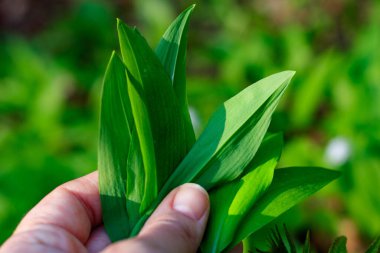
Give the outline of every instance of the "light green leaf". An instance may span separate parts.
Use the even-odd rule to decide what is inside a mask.
[[[185,125],[186,141],[187,153],[195,142],[195,136],[188,108],[186,88],[186,60],[187,42],[189,18],[195,6],[194,4],[180,14],[173,22],[165,32],[156,49],[156,53],[157,55],[171,79],[173,84],[173,88],[178,100],[180,109],[185,119]]]
[[[203,132],[193,147],[174,172],[165,185],[159,195],[161,200],[172,189],[186,182],[195,182],[201,184],[205,189],[209,190],[216,186],[226,182],[231,181],[240,175],[252,159],[260,145],[268,127],[270,122],[271,116],[280,98],[291,79],[294,74],[292,71],[285,71],[263,79],[245,89],[235,96],[224,103],[212,116]]]
[[[111,240],[115,241],[126,238],[129,233],[129,225],[126,207],[125,190],[126,171],[127,155],[129,150],[130,140],[130,126],[126,111],[130,106],[128,102],[126,81],[123,64],[118,56],[113,52],[105,75],[101,105],[100,128],[100,132],[98,148],[99,187],[105,228]]]
[[[272,181],[275,168],[281,155],[283,144],[282,134],[277,134],[273,135],[269,135],[260,147],[252,162],[248,166],[251,171],[240,179],[244,182],[236,194],[228,212],[228,216],[225,221],[222,236],[222,240],[221,249],[225,248],[232,240],[241,223],[244,222],[245,216],[247,213],[267,189],[270,185]]]
[[[144,173],[138,173],[144,176],[144,190],[139,192],[144,193],[141,201],[140,212],[143,213],[156,197],[158,191],[171,173],[184,156],[186,152],[184,126],[184,119],[179,110],[178,105],[169,77],[157,57],[148,45],[144,38],[134,29],[128,27],[119,20],[118,27],[119,41],[124,63],[127,69],[126,73],[127,77],[128,89],[135,126],[140,152],[142,159]],[[130,182],[134,184],[126,189],[133,189],[135,182]]]
[[[333,180],[335,180],[340,174],[339,172],[315,167],[294,167],[290,168],[278,169],[274,171],[274,177],[272,183],[265,194],[258,200],[251,210],[247,213],[246,218],[241,224],[240,228],[235,235],[234,239],[226,249],[226,252],[245,238],[273,220],[280,215],[304,199],[317,191]]]
[[[201,247],[203,252],[219,252],[225,248],[231,241],[234,235],[239,228],[239,224],[244,221],[244,217],[258,199],[265,191],[269,186],[272,180],[275,167],[281,154],[283,142],[281,133],[267,136],[264,140],[252,162],[247,166],[248,170],[246,175],[241,178],[214,190],[210,192],[210,200],[211,204],[210,217],[203,241]]]
[[[345,236],[341,236],[341,237],[336,238],[333,243],[329,250],[329,253],[347,253],[346,242],[347,244],[347,238]]]

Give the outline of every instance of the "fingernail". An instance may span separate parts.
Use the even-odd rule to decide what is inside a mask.
[[[192,219],[196,220],[200,220],[208,209],[209,207],[209,200],[207,192],[200,186],[196,184],[192,184],[188,183],[189,184],[182,185],[179,189],[174,198],[173,205],[173,209],[179,212]]]

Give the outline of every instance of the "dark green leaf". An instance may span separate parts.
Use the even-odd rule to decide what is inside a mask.
[[[311,253],[310,235],[310,231],[307,231],[307,232],[304,245],[303,249],[303,253]]]
[[[143,200],[144,193],[145,187],[145,176],[143,168],[143,163],[141,153],[139,147],[137,132],[134,128],[132,131],[129,152],[127,156],[127,165],[126,169],[127,173],[126,190],[126,205],[131,230],[140,217],[141,217],[143,210],[141,210],[141,204]]]
[[[189,113],[186,92],[186,58],[188,30],[189,18],[195,6],[194,4],[180,14],[176,19],[169,27],[164,34],[157,47],[156,53],[170,77],[173,83],[173,88],[178,100],[181,111],[185,118],[185,128],[186,136],[187,152],[191,148],[195,141],[195,137]]]
[[[297,253],[295,243],[284,223],[284,230],[285,236],[283,236],[278,226],[275,226],[275,227],[270,234],[269,239],[269,247],[270,247],[268,251],[264,251],[257,249],[256,250],[257,252],[262,253]]]
[[[137,138],[136,144],[139,144],[139,148],[142,160],[144,173],[139,173],[134,176],[142,175],[145,177],[137,182],[144,181],[144,190],[139,192],[145,194],[141,199],[140,211],[143,212],[155,199],[160,188],[184,156],[186,152],[186,137],[184,131],[184,119],[178,108],[178,102],[175,96],[169,77],[156,56],[144,39],[137,31],[126,26],[119,19],[118,24],[118,30],[120,46],[123,58],[127,71],[128,92],[130,99],[132,112],[134,120]],[[130,182],[134,184],[126,189],[133,189],[135,182]]]
[[[113,53],[109,62],[105,76],[102,97],[100,123],[100,131],[98,153],[99,187],[105,228],[111,240],[114,241],[126,238],[129,233],[129,225],[126,207],[125,188],[127,155],[129,150],[130,140],[130,125],[126,111],[130,107],[127,95],[125,73],[123,64],[117,55]]]
[[[380,237],[379,237],[375,240],[374,240],[366,252],[367,253],[379,253],[380,251]]]
[[[294,240],[290,234],[289,230],[286,227],[284,223],[284,228],[285,236],[286,236],[284,240],[286,240],[287,244],[289,247],[289,252],[292,253],[297,253],[295,241]]]
[[[346,242],[347,244],[347,238],[343,236],[336,238],[333,243],[329,250],[329,253],[347,253]]]

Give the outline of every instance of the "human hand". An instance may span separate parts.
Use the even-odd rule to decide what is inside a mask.
[[[38,203],[22,220],[11,237],[6,241],[0,249],[0,253],[14,253],[23,252],[38,253],[42,252],[57,253],[71,252],[82,253],[102,252],[109,253],[136,252],[142,253],[187,252],[196,252],[202,238],[207,222],[209,211],[209,201],[207,192],[197,185],[193,184],[185,184],[175,189],[165,198],[146,223],[137,237],[111,244],[102,224],[102,219],[98,185],[98,173],[94,172],[86,176],[69,182],[58,187]],[[233,251],[241,253],[241,245]]]

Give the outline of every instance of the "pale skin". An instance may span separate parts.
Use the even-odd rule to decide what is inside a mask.
[[[173,190],[161,203],[146,223],[139,235],[131,239],[120,241],[116,243],[111,243],[104,229],[102,222],[102,217],[98,186],[98,172],[92,173],[59,186],[39,202],[22,220],[10,238],[0,247],[0,253],[38,253],[44,252],[51,253],[92,253],[96,252],[113,253],[127,253],[131,252],[150,253],[172,253],[176,252],[195,253],[201,241],[207,222],[210,206],[207,192],[196,184],[185,184]],[[238,245],[232,252],[242,252],[242,246]]]

